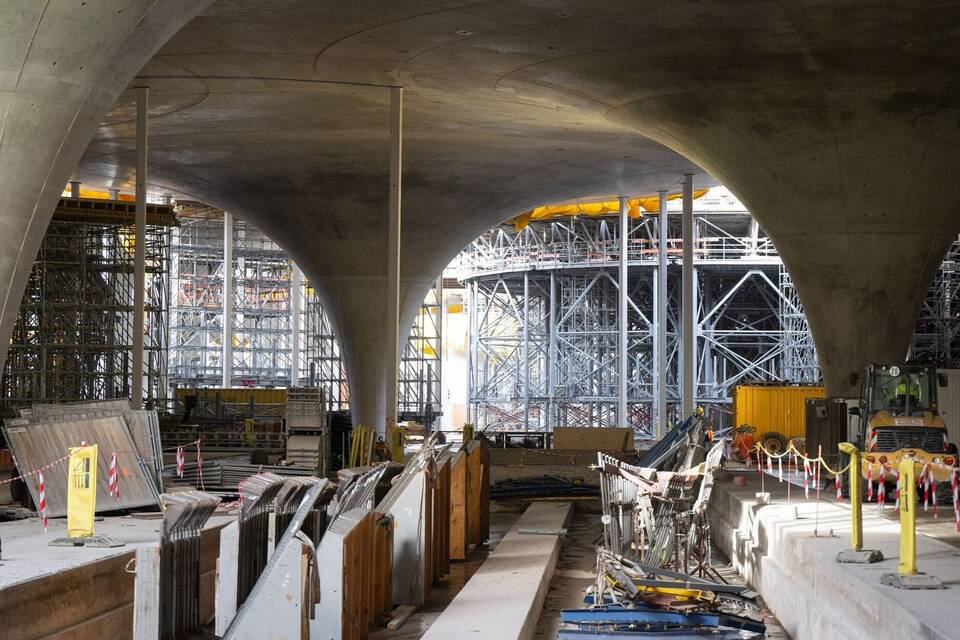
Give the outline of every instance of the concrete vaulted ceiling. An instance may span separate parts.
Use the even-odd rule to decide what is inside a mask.
[[[16,233],[0,241],[0,273],[9,290],[3,324],[7,337],[32,258],[60,187],[72,175],[90,184],[132,191],[134,111],[130,86],[151,87],[151,190],[205,201],[248,219],[280,242],[315,282],[337,325],[347,360],[356,421],[382,424],[388,121],[388,85],[406,87],[402,273],[405,318],[409,318],[440,269],[476,234],[532,205],[596,196],[633,195],[676,186],[683,172],[694,172],[699,184],[725,183],[745,202],[779,247],[804,301],[832,395],[854,395],[852,376],[869,360],[902,360],[920,301],[943,253],[960,229],[956,180],[960,166],[960,3],[715,0],[667,3],[635,0],[364,1],[304,0],[215,2],[207,8],[188,2],[48,2],[44,13],[22,0],[0,9],[24,17],[0,74],[0,93],[42,105],[7,111],[0,147],[0,185],[14,200],[0,204],[0,219],[15,221]],[[63,100],[83,77],[96,89],[97,102]],[[69,22],[78,13],[97,11],[93,33]],[[141,40],[130,40],[131,25],[113,17],[139,13]],[[13,42],[8,20],[1,20],[0,48]],[[50,100],[66,115],[47,121]],[[32,123],[33,144],[16,123]],[[109,38],[130,44],[104,51]],[[49,66],[56,56],[70,68]]]

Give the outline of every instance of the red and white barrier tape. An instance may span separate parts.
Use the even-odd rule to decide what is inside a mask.
[[[198,474],[199,482],[201,489],[205,491],[205,487],[203,477],[203,460],[201,450],[201,441],[198,439],[196,442],[197,456]]]
[[[120,498],[119,481],[117,461],[117,453],[113,451],[108,472],[108,494],[119,500]]]
[[[45,485],[42,471],[38,471],[39,493],[39,499],[38,510],[42,523],[44,532],[47,532],[48,526],[47,507],[45,495]]]
[[[7,484],[35,475],[42,473],[42,471],[52,468],[52,467],[69,459],[70,453],[64,456],[46,464],[36,469],[8,479],[0,481],[0,485]]]

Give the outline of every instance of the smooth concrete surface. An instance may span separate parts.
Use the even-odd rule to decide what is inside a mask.
[[[524,512],[527,505],[521,501],[501,501],[493,500],[490,504],[490,536],[487,541],[472,551],[465,560],[450,563],[450,573],[432,586],[427,601],[415,611],[399,629],[391,630],[386,627],[371,630],[368,640],[419,640],[469,581]]]
[[[747,473],[748,485],[736,488],[731,481],[717,482],[708,509],[714,543],[727,555],[743,577],[761,594],[767,605],[794,640],[821,640],[827,638],[868,638],[872,640],[902,640],[908,638],[939,640],[960,638],[960,610],[957,606],[957,591],[960,587],[960,556],[954,546],[920,533],[917,539],[919,569],[940,577],[947,588],[939,591],[904,591],[880,584],[880,575],[897,571],[899,526],[889,504],[882,515],[875,504],[864,505],[864,547],[883,551],[885,561],[870,565],[839,564],[834,561],[839,551],[849,548],[850,508],[848,501],[837,502],[832,496],[833,485],[821,493],[819,515],[814,493],[805,501],[802,487],[792,487],[792,500],[787,504],[785,486],[768,476],[764,488],[772,494],[774,504],[757,507],[754,494],[760,490],[757,472]],[[939,518],[952,521],[952,507],[942,504]],[[932,510],[921,519],[932,522]],[[821,537],[812,537],[815,527]]]
[[[532,206],[602,196],[633,195],[678,188],[681,175],[691,170],[698,187],[723,182],[743,200],[778,246],[807,311],[830,395],[856,395],[864,362],[903,359],[917,311],[942,254],[960,229],[956,180],[960,169],[960,3],[846,2],[841,0],[664,2],[611,0],[477,1],[222,0],[214,3],[153,53],[204,2],[112,0],[82,3],[17,0],[0,8],[0,109],[4,109],[0,142],[0,218],[8,231],[0,242],[0,295],[5,296],[0,344],[6,344],[29,266],[59,189],[72,176],[88,185],[133,191],[133,94],[128,92],[106,113],[116,94],[149,58],[132,84],[151,86],[151,191],[201,200],[250,220],[277,240],[301,264],[331,315],[346,358],[355,420],[379,426],[384,416],[385,257],[388,172],[388,86],[405,86],[404,220],[401,265],[404,329],[441,268],[475,235]]]
[[[114,537],[126,542],[126,546],[108,549],[95,549],[46,546],[51,539],[65,536],[65,519],[52,520],[46,534],[37,519],[0,523],[0,540],[4,549],[0,561],[0,619],[3,623],[0,637],[21,640],[84,640],[92,638],[111,638],[117,640],[133,640],[134,558],[136,549],[155,544],[159,539],[159,519],[147,520],[122,517],[109,517],[95,523],[96,533]],[[200,579],[200,617],[204,620],[212,619],[214,611],[215,580],[220,528],[231,519],[225,516],[214,516],[208,522],[201,538]]]
[[[95,131],[133,77],[155,51],[211,0],[111,0],[107,1],[11,0],[0,3],[0,194],[0,313],[0,365],[4,360],[27,278],[59,196]]]
[[[572,504],[559,502],[533,502],[465,586],[423,636],[423,640],[445,640],[464,637],[494,640],[526,640],[533,635],[557,561],[562,541],[559,535],[523,534],[519,530],[554,531],[565,527],[572,513]]]
[[[95,521],[94,530],[97,535],[109,536],[126,543],[123,547],[108,548],[56,547],[47,546],[51,540],[66,536],[66,518],[50,519],[47,532],[43,532],[42,526],[37,518],[0,523],[0,540],[2,544],[2,554],[0,558],[0,591],[20,583],[48,576],[86,564],[121,555],[130,554],[138,547],[159,542],[160,518],[143,519],[134,517],[109,517]],[[217,529],[235,520],[235,516],[215,515],[208,520],[205,529]]]

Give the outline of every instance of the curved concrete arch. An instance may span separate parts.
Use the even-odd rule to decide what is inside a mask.
[[[0,194],[0,219],[3,229],[0,239],[0,340],[0,364],[4,361],[27,278],[58,198],[89,141],[123,89],[156,50],[208,3],[203,1],[176,0],[160,3],[150,0],[115,0],[111,2],[71,2],[13,0],[0,4]]]
[[[418,291],[475,234],[529,206],[584,197],[646,192],[675,184],[683,172],[694,171],[700,184],[713,181],[690,158],[741,195],[780,249],[806,306],[832,395],[855,394],[853,378],[867,360],[902,360],[920,298],[946,245],[960,230],[956,187],[960,45],[953,34],[960,24],[960,3],[914,4],[883,0],[865,5],[829,0],[670,3],[587,0],[563,3],[465,0],[440,7],[428,0],[388,3],[360,0],[345,7],[335,0],[220,1],[180,31],[144,68],[138,81],[151,84],[155,113],[151,162],[153,186],[209,202],[248,218],[290,250],[330,304],[348,355],[353,398],[364,421],[379,422],[383,375],[378,355],[383,339],[375,316],[382,304],[387,172],[387,91],[377,86],[407,86],[403,265],[408,311],[419,302]],[[125,189],[133,163],[129,104],[121,101],[90,147],[76,174],[85,181]]]

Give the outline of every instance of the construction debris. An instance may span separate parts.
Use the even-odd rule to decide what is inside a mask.
[[[642,458],[639,465],[630,465],[608,455],[597,453],[604,529],[603,544],[597,551],[597,578],[585,595],[586,609],[563,610],[561,639],[597,634],[607,638],[693,637],[701,635],[717,638],[740,638],[744,634],[763,634],[764,627],[754,593],[746,587],[727,584],[711,564],[711,541],[706,512],[716,472],[721,468],[725,442],[716,442],[706,451],[706,422],[700,409],[672,431]]]

